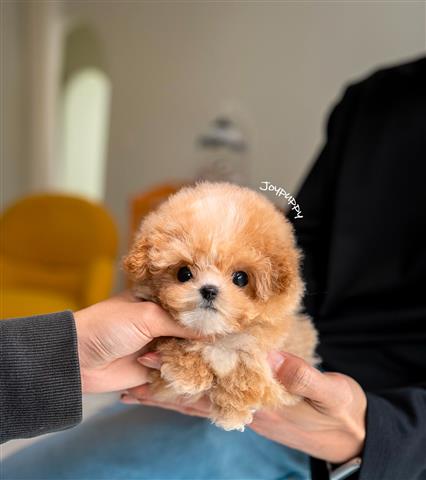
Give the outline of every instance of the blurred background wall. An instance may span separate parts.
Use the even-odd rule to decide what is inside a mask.
[[[108,117],[104,123],[106,163],[99,195],[113,214],[121,232],[121,252],[127,246],[128,202],[130,196],[160,182],[192,179],[202,160],[194,141],[216,116],[225,115],[236,121],[244,131],[249,148],[247,156],[249,184],[256,188],[265,179],[294,192],[320,146],[326,112],[341,94],[344,85],[361,78],[378,67],[410,59],[425,52],[425,5],[424,1],[336,2],[173,2],[45,1],[20,1],[4,0],[2,4],[2,79],[1,103],[2,119],[1,151],[4,206],[26,193],[48,189],[60,189],[58,139],[63,129],[61,90],[66,80],[78,66],[92,63],[107,79],[110,96],[104,110]],[[84,32],[76,39],[71,36],[76,32]]]

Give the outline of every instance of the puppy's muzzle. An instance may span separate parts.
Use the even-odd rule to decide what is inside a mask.
[[[203,285],[199,290],[202,297],[202,298],[208,302],[212,302],[217,296],[219,292],[219,291],[217,287],[213,285]]]

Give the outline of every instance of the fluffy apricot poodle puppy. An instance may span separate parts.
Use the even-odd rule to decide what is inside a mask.
[[[257,192],[231,184],[206,182],[182,189],[144,219],[130,252],[124,260],[125,268],[134,283],[137,296],[157,303],[170,313],[178,323],[201,334],[200,340],[168,338],[158,340],[152,348],[161,354],[162,363],[161,371],[153,371],[151,388],[158,400],[169,401],[185,395],[190,403],[207,394],[212,403],[211,419],[217,425],[227,430],[242,429],[252,421],[253,412],[264,406],[275,407],[294,404],[300,399],[289,394],[273,377],[267,361],[267,353],[273,350],[287,351],[301,357],[312,365],[315,361],[316,332],[307,316],[300,314],[300,303],[304,286],[299,271],[300,253],[296,246],[292,226],[271,202]]]

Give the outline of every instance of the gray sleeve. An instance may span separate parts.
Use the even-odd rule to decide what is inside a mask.
[[[6,320],[0,320],[0,443],[17,438],[27,438],[74,426],[81,421],[82,411],[81,385],[75,324],[73,315],[69,310],[52,314]]]

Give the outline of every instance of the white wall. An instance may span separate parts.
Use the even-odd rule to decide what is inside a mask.
[[[226,109],[241,111],[251,131],[251,184],[256,187],[262,180],[269,180],[294,190],[312,160],[321,141],[324,116],[346,82],[360,77],[379,65],[404,60],[425,51],[425,24],[424,3],[394,2],[322,2],[181,3],[176,1],[168,3],[120,2],[69,2],[67,12],[75,19],[89,22],[96,30],[104,47],[113,90],[107,190],[107,201],[124,229],[127,224],[127,202],[130,194],[165,179],[185,178],[193,175],[197,161],[193,146],[194,138],[216,114]]]
[[[113,2],[68,0],[54,5],[62,8],[62,23],[67,24],[83,22],[93,27],[99,37],[112,83],[111,128],[108,151],[107,202],[125,234],[127,229],[129,196],[158,181],[191,178],[198,164],[194,149],[194,138],[214,116],[224,111],[236,111],[249,129],[251,148],[250,165],[252,186],[258,186],[262,180],[269,180],[294,191],[321,143],[324,116],[347,82],[361,77],[381,65],[409,59],[425,51],[425,2],[247,2]],[[7,185],[21,187],[21,174],[12,162],[20,158],[22,116],[17,119],[22,100],[15,90],[19,85],[9,80],[6,85],[4,112],[10,126],[4,130]],[[19,49],[23,34],[17,17],[12,23],[10,14],[6,25],[9,30],[6,48],[6,78],[11,79],[20,75],[21,59]],[[20,2],[7,2],[8,8],[18,10]]]
[[[28,178],[25,161],[26,148],[27,126],[25,119],[25,108],[26,98],[24,86],[25,69],[24,60],[25,25],[22,4],[15,4],[11,2],[1,2],[0,8],[1,16],[1,51],[0,104],[1,112],[0,135],[0,147],[1,203],[0,207],[6,205],[27,191],[28,185]]]

